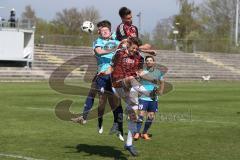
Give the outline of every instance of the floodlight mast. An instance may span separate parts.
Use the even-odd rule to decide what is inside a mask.
[[[237,0],[236,9],[236,22],[235,26],[236,24],[235,29],[235,44],[237,48],[239,44],[238,43],[238,36],[239,22],[239,0]]]

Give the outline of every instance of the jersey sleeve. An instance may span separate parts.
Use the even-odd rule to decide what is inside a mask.
[[[159,69],[158,73],[159,71],[158,76],[158,80],[164,80],[164,75]]]
[[[104,44],[103,44],[101,39],[98,38],[98,40],[97,38],[93,44],[93,49],[97,49],[95,48],[99,47],[103,48],[104,46]]]
[[[121,40],[128,38],[126,32],[125,26],[123,23],[121,24],[117,27],[116,33],[116,37],[119,41],[123,41]]]
[[[135,25],[136,32],[136,36],[139,37],[138,29]]]

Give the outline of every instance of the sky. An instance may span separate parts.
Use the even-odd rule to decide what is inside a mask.
[[[176,0],[0,0],[0,17],[7,19],[9,18],[9,13],[12,8],[15,8],[17,17],[20,17],[22,12],[23,12],[26,5],[31,5],[35,11],[38,18],[39,17],[47,20],[51,20],[55,18],[56,12],[59,12],[66,8],[70,8],[74,7],[80,10],[83,8],[93,6],[100,11],[101,19],[105,19],[109,20],[112,24],[113,28],[116,28],[117,25],[120,24],[121,20],[118,14],[118,10],[123,6],[125,6],[131,9],[133,14],[133,23],[138,27],[138,19],[136,15],[140,12],[142,13],[141,20],[141,24],[142,32],[146,31],[148,32],[152,32],[158,22],[164,19],[179,13],[179,6]],[[189,0],[194,2],[197,4],[202,2],[204,0]]]

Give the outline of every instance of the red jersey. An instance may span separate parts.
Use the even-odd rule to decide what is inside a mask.
[[[137,27],[131,24],[123,23],[121,23],[117,28],[116,32],[116,36],[119,41],[123,41],[121,40],[126,39],[129,37],[138,37],[138,31]]]
[[[112,64],[113,70],[113,71],[111,75],[112,79],[112,82],[115,82],[119,80],[123,79],[127,77],[132,76],[136,77],[137,76],[136,73],[139,69],[142,69],[144,61],[144,59],[140,54],[140,53],[134,55],[130,55],[126,52],[128,51],[124,49],[122,50],[118,50],[112,60],[113,66]]]

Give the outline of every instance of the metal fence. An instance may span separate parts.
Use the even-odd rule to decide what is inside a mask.
[[[191,53],[191,52],[195,52],[199,51],[204,52],[213,52],[234,53],[240,53],[240,49],[239,47],[235,47],[233,43],[230,40],[226,39],[205,39],[197,40],[175,39],[162,39],[157,42],[152,41],[150,42],[145,42],[152,44],[155,49],[168,50],[173,50]],[[35,35],[35,43],[38,44],[44,44],[63,45],[84,46],[92,46],[93,40],[98,36],[96,35],[90,35],[84,34],[85,35],[78,34],[80,35]]]
[[[94,35],[61,35],[37,35],[39,34],[35,35],[35,44],[45,44],[58,45],[62,45],[79,46],[92,46],[94,39],[98,36]]]
[[[161,49],[173,50],[187,52],[189,53],[194,52],[200,51],[203,52],[214,52],[233,53],[240,53],[240,47],[236,47],[232,41],[228,39],[200,39],[196,40],[178,39],[163,39],[159,41],[161,42],[153,43],[156,48]]]

